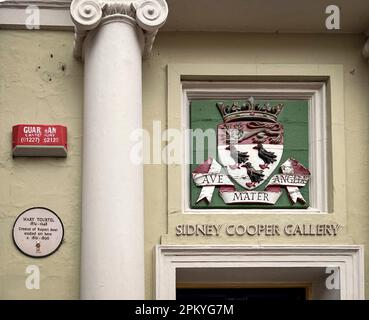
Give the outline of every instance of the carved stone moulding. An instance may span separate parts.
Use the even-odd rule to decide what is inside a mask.
[[[119,0],[115,1],[99,0],[73,0],[70,7],[70,11],[72,20],[75,25],[75,32],[74,55],[78,58],[82,58],[82,52],[83,42],[86,36],[87,32],[96,28],[105,20],[112,16],[121,15],[134,19],[136,23],[143,31],[145,38],[145,43],[143,53],[144,58],[148,56],[151,50],[158,29],[164,25],[168,15],[168,7],[165,0],[133,0],[129,1]]]
[[[100,24],[102,17],[102,8],[101,3],[96,0],[73,0],[71,4],[70,13],[71,11],[71,17],[76,29],[80,32],[85,31],[91,30],[95,28]]]

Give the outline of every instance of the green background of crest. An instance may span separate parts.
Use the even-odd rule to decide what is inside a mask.
[[[273,106],[279,103],[284,103],[284,108],[277,120],[284,125],[284,149],[282,157],[277,167],[271,175],[257,188],[252,191],[263,191],[267,183],[274,174],[280,173],[280,165],[291,157],[296,159],[307,168],[309,168],[309,137],[308,126],[309,104],[307,100],[257,100],[258,103],[268,103]],[[201,187],[197,187],[193,182],[191,174],[202,162],[210,157],[215,157],[219,163],[216,147],[209,144],[206,139],[202,147],[201,145],[196,146],[196,139],[191,134],[190,139],[190,152],[192,156],[190,168],[190,207],[194,209],[216,209],[227,208],[248,209],[252,208],[271,209],[284,209],[282,208],[296,209],[307,208],[309,205],[309,185],[299,189],[306,201],[306,204],[299,203],[293,204],[290,199],[285,188],[283,188],[282,194],[275,205],[261,204],[240,204],[226,205],[223,200],[219,195],[216,187],[210,205],[205,199],[196,204],[196,202],[201,191]],[[200,129],[204,131],[208,129],[214,129],[216,135],[217,129],[217,125],[223,122],[222,116],[215,104],[220,100],[192,100],[190,106],[190,128],[193,130]],[[242,103],[242,101],[226,100],[221,100],[226,104],[231,104],[234,102]],[[245,190],[235,183],[236,189],[240,191]]]

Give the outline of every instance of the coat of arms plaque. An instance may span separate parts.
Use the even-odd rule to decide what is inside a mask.
[[[243,101],[192,101],[191,106],[191,129],[209,130],[215,124],[216,149],[205,161],[192,164],[191,177],[191,208],[306,208],[310,205],[308,192],[310,175],[308,168],[308,101],[256,101],[252,96]],[[196,144],[192,143],[192,152],[195,152]],[[209,146],[203,151],[211,151]]]

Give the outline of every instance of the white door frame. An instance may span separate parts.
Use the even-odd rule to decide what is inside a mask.
[[[248,245],[156,245],[155,250],[156,262],[156,275],[155,279],[156,299],[161,300],[166,299],[171,300],[176,298],[176,268],[199,268],[272,267],[276,268],[301,267],[325,267],[340,268],[340,295],[342,300],[357,300],[365,299],[364,292],[364,253],[363,246],[357,245],[271,245],[256,246]]]

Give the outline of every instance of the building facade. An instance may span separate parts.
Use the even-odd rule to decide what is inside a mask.
[[[38,1],[0,1],[0,299],[168,299],[211,296],[218,292],[227,297],[282,297],[286,288],[295,299],[364,299],[368,297],[368,178],[369,50],[366,33],[369,25],[369,12],[365,1],[346,2],[337,0],[334,6],[324,0],[299,4],[286,0],[277,6],[273,1],[200,1],[162,0],[130,1],[70,0]]]

